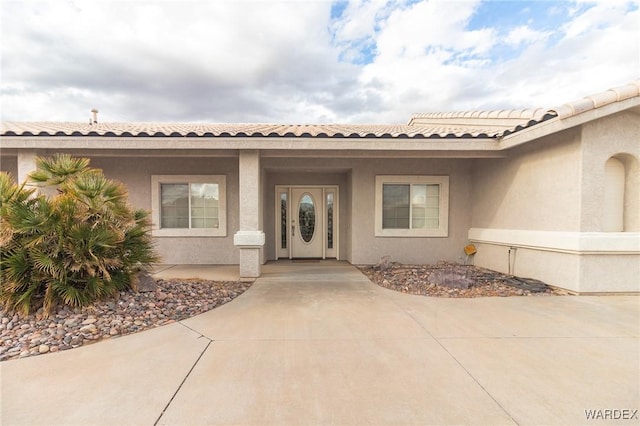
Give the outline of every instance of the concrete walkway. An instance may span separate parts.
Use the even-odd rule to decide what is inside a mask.
[[[439,299],[399,294],[371,284],[360,272],[345,263],[266,264],[263,275],[247,292],[229,304],[199,316],[172,325],[68,351],[0,363],[1,393],[0,424],[208,425],[219,424],[267,425],[336,424],[414,425],[423,424],[575,424],[608,423],[588,420],[584,410],[628,410],[627,417],[640,407],[640,302],[636,296],[581,297],[567,296],[460,299]],[[640,424],[637,414],[622,424]]]

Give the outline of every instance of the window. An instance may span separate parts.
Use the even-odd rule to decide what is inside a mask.
[[[403,237],[446,237],[448,233],[448,190],[449,178],[445,176],[376,176],[376,209],[375,214],[376,236]]]
[[[217,175],[180,176],[176,175],[153,175],[152,180],[152,204],[153,236],[226,236],[226,212],[225,203],[226,181],[225,176]]]

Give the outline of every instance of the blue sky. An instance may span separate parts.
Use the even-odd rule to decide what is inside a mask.
[[[99,108],[102,121],[167,121],[315,123],[320,122],[403,123],[415,112],[490,109],[551,107],[640,78],[640,13],[637,0],[560,1],[402,0],[303,1],[249,0],[159,0],[155,1],[87,0],[28,1],[4,0],[1,4],[1,50],[0,113],[3,120],[62,121],[87,121],[90,108]]]

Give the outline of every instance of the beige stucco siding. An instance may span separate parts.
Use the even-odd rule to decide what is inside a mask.
[[[353,162],[351,208],[352,212],[351,227],[351,262],[355,264],[373,264],[378,262],[382,256],[389,255],[392,261],[415,264],[434,263],[441,260],[456,261],[463,255],[463,248],[467,241],[467,232],[471,223],[471,159],[361,159]],[[416,175],[449,176],[449,232],[447,237],[375,237],[375,179],[376,175]]]
[[[226,175],[227,213],[227,232],[225,237],[155,237],[156,247],[164,262],[169,263],[202,264],[238,264],[238,251],[233,242],[233,235],[238,229],[238,157],[147,157],[92,157],[91,166],[103,169],[106,176],[121,181],[128,186],[131,205],[151,211],[151,175]]]
[[[640,115],[630,112],[623,112],[585,124],[582,131],[582,157],[583,169],[581,186],[583,197],[580,230],[587,232],[602,232],[604,180],[606,160],[614,156],[619,156],[625,164],[626,174],[624,231],[640,232],[640,175],[638,164],[640,157]]]
[[[580,215],[580,192],[581,166],[580,133],[573,129],[514,149],[508,152],[508,157],[499,159],[479,159],[475,160],[472,182],[473,227],[478,228],[517,229],[559,231],[579,231]]]
[[[17,160],[17,156],[12,156],[0,155],[0,171],[10,173],[15,180],[18,173]]]
[[[580,261],[579,279],[580,285],[580,292],[606,293],[611,292],[634,292],[636,293],[640,291],[640,255],[636,254],[617,254],[585,255],[579,257]]]
[[[638,163],[640,156],[640,122],[636,113],[624,112],[601,118],[507,151],[507,159],[476,159],[473,177],[473,225],[468,237],[478,246],[475,264],[497,270],[537,278],[550,284],[577,292],[640,291],[640,283],[637,278],[640,272],[640,240],[637,233],[640,228],[640,177]],[[625,168],[624,209],[624,232],[604,232],[605,164],[612,157],[622,162]]]
[[[431,263],[443,260],[459,260],[467,240],[467,231],[470,225],[471,211],[471,159],[400,159],[344,158],[340,159],[320,158],[263,158],[262,164],[266,171],[265,187],[264,230],[266,235],[265,256],[267,260],[275,258],[274,211],[274,193],[276,185],[338,185],[340,201],[339,257],[355,264],[376,264],[382,256],[389,255],[393,261],[408,263]],[[375,237],[375,175],[414,175],[449,176],[449,236],[440,238],[412,237]]]

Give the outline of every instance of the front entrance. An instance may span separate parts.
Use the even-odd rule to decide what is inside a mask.
[[[338,258],[338,216],[338,186],[276,186],[276,258]]]

